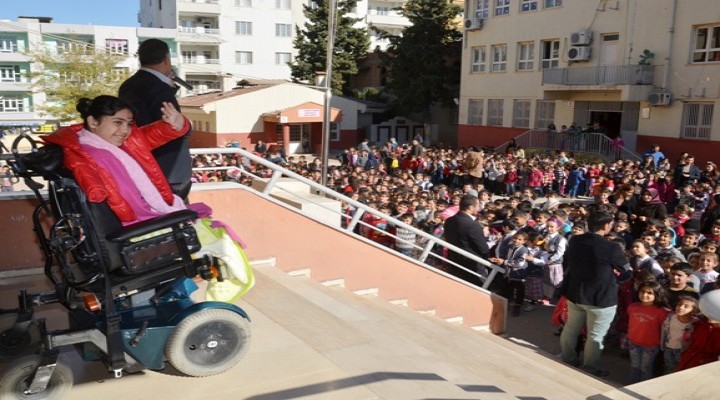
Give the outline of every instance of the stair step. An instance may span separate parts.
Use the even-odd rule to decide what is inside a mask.
[[[335,279],[331,280],[328,280],[321,282],[322,285],[328,287],[340,287],[344,288],[345,286],[345,280],[343,279]]]
[[[377,297],[379,293],[379,289],[377,288],[368,288],[366,289],[362,289],[353,291],[354,294],[362,296],[372,296]]]

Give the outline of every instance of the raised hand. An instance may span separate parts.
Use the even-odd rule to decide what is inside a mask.
[[[180,131],[184,126],[184,118],[182,114],[176,109],[172,103],[167,102],[163,102],[163,106],[161,107],[162,117],[163,121],[171,125],[176,131]]]

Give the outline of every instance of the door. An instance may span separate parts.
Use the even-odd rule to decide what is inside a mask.
[[[621,63],[620,61],[619,34],[615,33],[611,34],[605,34],[601,35],[600,63],[600,83],[615,84],[619,83]]]

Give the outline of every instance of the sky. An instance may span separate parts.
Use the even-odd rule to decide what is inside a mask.
[[[35,16],[52,17],[54,23],[91,25],[130,26],[134,27],[139,26],[137,19],[137,14],[139,10],[139,0],[3,0],[0,9],[0,20],[7,20],[16,21],[18,16]]]

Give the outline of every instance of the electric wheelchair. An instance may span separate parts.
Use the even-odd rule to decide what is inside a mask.
[[[20,289],[17,309],[2,311],[3,323],[0,327],[0,357],[6,362],[0,376],[0,399],[62,399],[73,385],[72,369],[59,362],[60,347],[74,344],[85,360],[102,362],[114,377],[147,369],[162,370],[167,362],[184,375],[199,377],[222,373],[237,364],[247,351],[251,337],[249,316],[237,305],[219,302],[194,302],[189,295],[198,288],[192,277],[223,280],[215,260],[208,257],[192,258],[201,247],[191,221],[198,217],[194,211],[182,210],[124,228],[106,203],[90,203],[70,174],[63,167],[62,149],[53,145],[38,148],[28,136],[17,138],[12,149],[14,155],[13,170],[35,193],[40,203],[32,215],[33,225],[45,258],[44,271],[54,290],[32,294]],[[44,318],[34,318],[34,308],[53,303],[60,303],[68,315],[69,329],[49,331]],[[18,150],[18,143],[23,139],[30,140],[32,151],[22,154]],[[32,179],[41,177],[48,181],[47,196],[40,193],[42,185]]]

